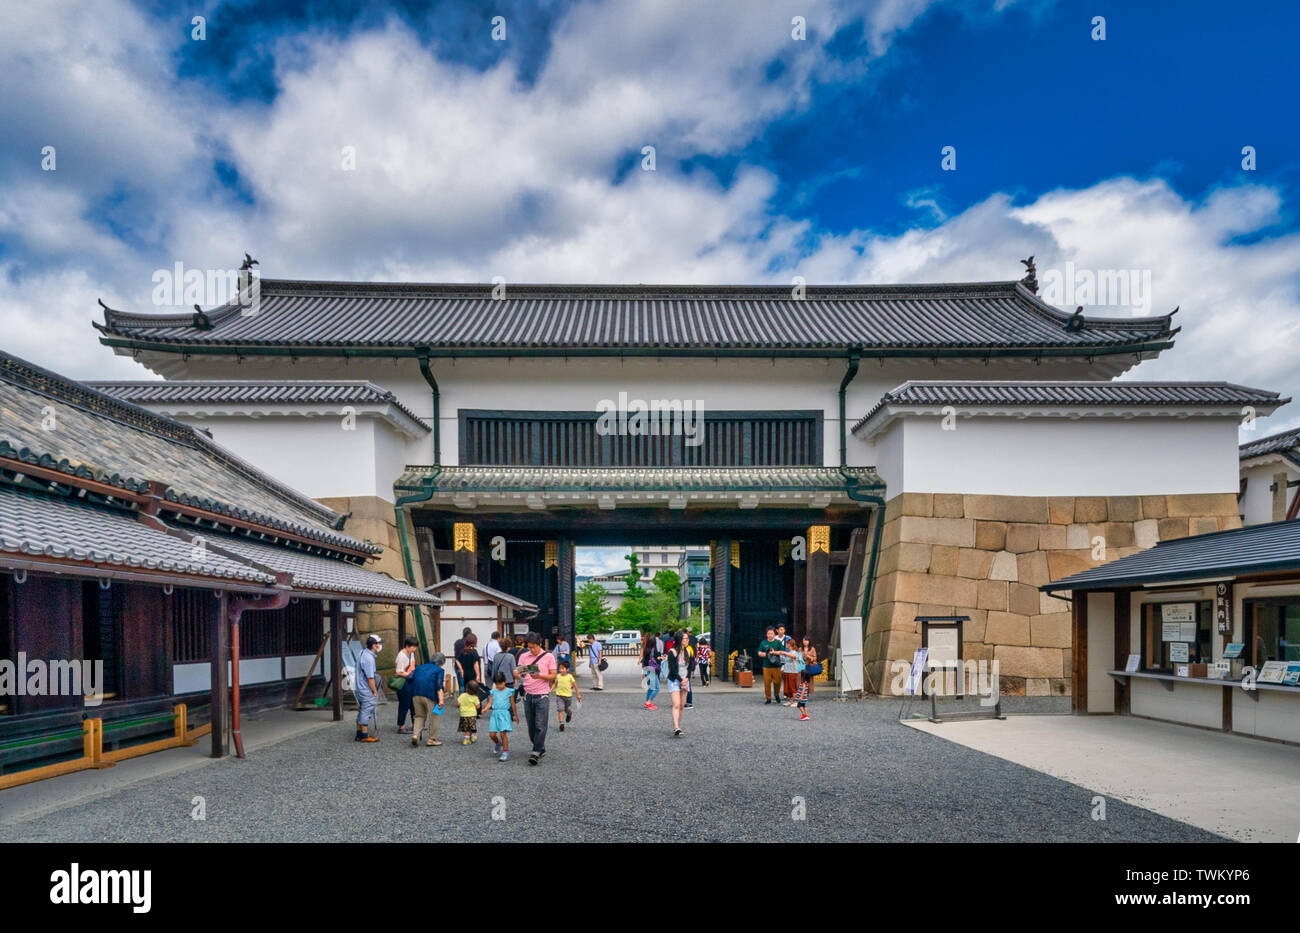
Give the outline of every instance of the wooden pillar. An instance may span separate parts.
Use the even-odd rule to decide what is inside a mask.
[[[731,565],[730,561],[731,539],[720,539],[713,542],[711,552],[712,595],[711,608],[711,641],[714,652],[720,659],[715,669],[723,676],[730,671],[724,666],[733,648],[733,634],[731,628]]]
[[[1115,660],[1114,670],[1123,671],[1126,667],[1128,655],[1132,653],[1131,640],[1131,590],[1120,590],[1113,593],[1115,628],[1114,632]],[[1115,687],[1115,709],[1116,714],[1129,712],[1129,698],[1130,692],[1126,684],[1116,680]]]
[[[341,602],[337,600],[329,600],[330,647],[330,672],[333,721],[340,721],[342,717],[342,649],[343,631]]]
[[[807,577],[807,562],[804,560],[793,563],[793,573],[792,620],[794,635],[802,642],[802,638],[808,634],[807,623],[806,589]]]
[[[575,554],[572,542],[567,539],[559,539],[557,549],[556,600],[559,637],[568,640],[571,646],[574,642],[575,612],[574,587],[574,562]]]
[[[226,754],[226,731],[228,680],[227,672],[228,656],[228,631],[226,621],[229,595],[223,592],[213,603],[215,610],[209,617],[211,682],[210,687],[211,757],[220,758]]]
[[[830,630],[831,587],[830,582],[830,528],[825,525],[813,525],[807,531],[806,592],[806,632],[818,652],[819,657],[828,657]]]
[[[478,581],[477,528],[473,522],[456,522],[453,527],[454,573],[465,579]]]
[[[1088,669],[1087,665],[1088,643],[1088,615],[1087,608],[1088,592],[1075,590],[1072,594],[1071,608],[1072,618],[1072,669],[1071,673],[1072,711],[1076,713],[1088,713],[1087,695]],[[1116,620],[1118,625],[1118,603],[1116,609]]]

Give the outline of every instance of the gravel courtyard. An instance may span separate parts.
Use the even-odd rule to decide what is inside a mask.
[[[526,765],[527,735],[521,722],[510,762],[494,759],[484,717],[477,745],[461,747],[452,710],[442,716],[443,747],[413,749],[409,737],[393,734],[396,704],[380,707],[380,744],[357,745],[348,719],[257,750],[245,761],[230,759],[126,787],[102,798],[0,828],[0,841],[376,841],[405,838],[433,841],[553,840],[610,841],[1217,841],[1221,837],[1109,798],[1104,821],[1092,819],[1095,792],[898,724],[898,701],[835,702],[828,690],[813,696],[810,722],[798,722],[796,710],[763,704],[761,690],[696,689],[696,708],[684,713],[684,737],[672,739],[666,693],[657,713],[641,710],[631,659],[614,659],[605,692],[584,691],[585,702],[566,733],[551,725],[547,755],[537,768]],[[206,820],[191,818],[194,797],[205,798]]]

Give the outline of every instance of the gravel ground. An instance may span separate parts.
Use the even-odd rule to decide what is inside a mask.
[[[452,709],[442,716],[443,747],[413,749],[409,737],[393,734],[395,704],[381,707],[381,743],[358,745],[346,720],[259,750],[245,761],[226,759],[192,771],[163,777],[28,822],[0,827],[0,841],[292,841],[416,839],[432,841],[552,840],[615,841],[1217,841],[1221,837],[1109,798],[1104,822],[1091,819],[1094,792],[898,724],[898,700],[835,701],[827,691],[814,696],[808,722],[798,722],[796,710],[763,704],[760,691],[696,689],[696,708],[684,713],[684,737],[672,739],[667,693],[657,713],[641,710],[633,676],[618,666],[605,692],[583,692],[586,700],[566,733],[551,725],[546,756],[538,767],[528,767],[526,730],[519,723],[512,761],[495,760],[483,718],[478,744],[461,747]],[[191,819],[194,796],[206,798],[206,820]]]

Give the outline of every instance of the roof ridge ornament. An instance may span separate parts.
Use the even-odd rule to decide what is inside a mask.
[[[1065,328],[1068,332],[1075,333],[1083,330],[1085,326],[1085,321],[1083,313],[1083,306],[1080,305],[1065,323]]]
[[[1021,264],[1026,267],[1026,274],[1020,281],[1027,289],[1035,294],[1038,292],[1038,282],[1036,276],[1035,258],[1033,254],[1026,259],[1019,260]]]

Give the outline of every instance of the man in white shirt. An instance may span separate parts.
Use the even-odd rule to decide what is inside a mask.
[[[485,671],[491,670],[492,663],[495,658],[502,650],[500,642],[500,633],[494,630],[484,651]]]

